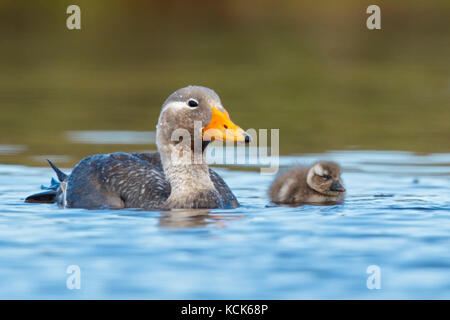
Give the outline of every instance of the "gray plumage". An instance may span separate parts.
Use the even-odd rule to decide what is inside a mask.
[[[162,168],[159,153],[122,153],[100,154],[87,157],[77,164],[68,178],[66,199],[59,199],[59,206],[94,209],[97,208],[110,208],[114,209],[125,208],[168,209],[165,203],[171,192],[171,187],[165,176]],[[214,171],[210,169],[210,176],[221,199],[214,207],[222,207],[233,208],[239,205],[237,200],[223,179]],[[207,193],[192,198],[192,203],[185,206],[195,208],[207,208],[211,198]]]
[[[271,201],[278,204],[322,203],[339,202],[345,199],[345,189],[342,184],[341,173],[341,168],[336,162],[327,162],[323,161],[317,163],[310,167],[299,167],[291,169],[277,177],[270,186],[269,191],[269,196]]]
[[[213,108],[218,109],[224,122],[230,120],[218,96],[213,90],[198,86],[188,86],[175,92],[164,102],[158,122],[156,135],[159,152],[149,153],[125,153],[99,154],[86,157],[75,166],[70,175],[65,174],[49,161],[60,181],[59,186],[53,187],[46,194],[42,193],[27,197],[26,202],[48,202],[52,192],[56,202],[63,207],[94,209],[109,208],[113,209],[126,208],[138,208],[162,210],[180,208],[234,208],[239,206],[238,201],[222,178],[207,166],[204,150],[210,142],[203,137],[203,128],[212,122],[220,131],[227,128],[226,122],[222,124],[212,121]],[[172,139],[180,129],[188,133],[192,140]],[[243,130],[233,124],[237,129],[236,134],[247,136]],[[200,142],[196,141],[194,137],[200,137]]]

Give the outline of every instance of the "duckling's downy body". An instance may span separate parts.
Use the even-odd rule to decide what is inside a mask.
[[[63,207],[97,209],[102,208],[135,208],[158,209],[193,208],[233,208],[239,206],[238,201],[222,178],[207,166],[204,150],[212,139],[228,141],[249,142],[249,136],[240,128],[232,123],[219,98],[213,90],[198,86],[190,86],[176,91],[163,104],[157,127],[157,144],[159,152],[149,153],[118,153],[93,155],[83,159],[75,166],[70,175],[66,175],[51,164],[57,173],[61,184],[54,190],[56,202]],[[39,202],[41,193],[27,197],[26,202]],[[42,195],[47,199],[49,190]]]
[[[272,184],[269,190],[270,201],[279,204],[325,203],[332,202],[339,202],[345,199],[345,189],[342,184],[340,166],[334,162],[326,162],[322,161],[317,163],[310,167],[302,167],[294,168],[277,177]]]

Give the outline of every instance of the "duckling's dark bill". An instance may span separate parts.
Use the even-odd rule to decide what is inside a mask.
[[[343,187],[343,185],[338,181],[334,181],[331,186],[330,189],[331,191],[344,192],[347,190]]]

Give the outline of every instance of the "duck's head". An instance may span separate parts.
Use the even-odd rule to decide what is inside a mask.
[[[307,182],[309,186],[316,191],[322,194],[326,195],[335,196],[346,191],[343,185],[341,177],[341,169],[339,165],[334,162],[330,162],[323,161],[315,163],[309,170],[307,177]]]
[[[171,94],[163,104],[157,127],[157,140],[159,146],[180,143],[180,137],[184,137],[187,132],[190,136],[192,146],[195,139],[200,139],[204,147],[212,140],[250,143],[250,137],[245,131],[231,121],[228,113],[223,106],[219,97],[214,91],[208,88],[200,86],[189,86],[180,89]]]

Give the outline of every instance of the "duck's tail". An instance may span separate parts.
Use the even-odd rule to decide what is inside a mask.
[[[56,197],[61,183],[65,181],[69,176],[63,172],[57,167],[51,161],[47,159],[48,163],[55,172],[57,176],[59,181],[57,181],[52,177],[50,186],[46,187],[42,185],[40,189],[47,190],[45,191],[28,196],[25,200],[26,203],[52,203],[56,202]]]
[[[68,175],[63,172],[57,167],[51,161],[47,159],[48,162],[51,167],[55,172],[57,175],[59,182],[62,182],[66,180],[68,176]]]

